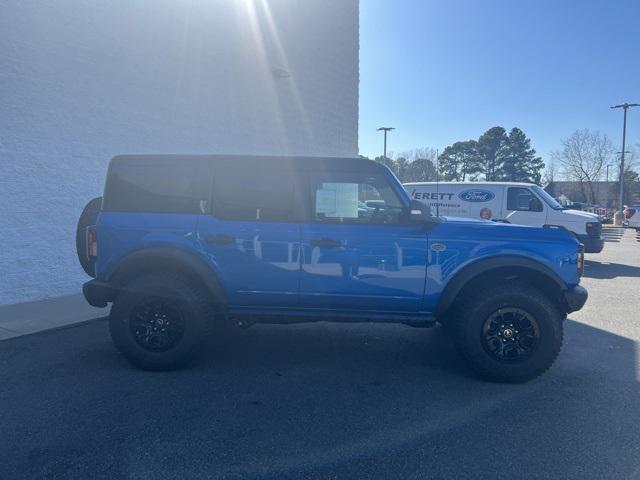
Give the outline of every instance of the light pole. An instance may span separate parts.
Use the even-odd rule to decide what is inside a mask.
[[[376,131],[383,131],[384,133],[384,153],[383,155],[386,160],[387,156],[387,133],[395,129],[394,127],[381,127],[376,129],[378,130]]]
[[[632,107],[636,107],[640,106],[640,104],[630,104],[625,102],[624,104],[621,104],[610,107],[611,109],[623,108],[624,112],[623,121],[623,130],[622,147],[620,167],[619,190],[619,210],[622,211],[624,207],[624,161],[625,157],[626,137],[626,126],[627,112],[628,108]]]
[[[611,165],[607,165],[607,189],[608,187],[608,167]],[[618,151],[618,152],[615,153],[619,155],[621,155],[621,157],[623,152]],[[627,154],[631,153],[630,151],[626,151],[625,149],[624,153]]]

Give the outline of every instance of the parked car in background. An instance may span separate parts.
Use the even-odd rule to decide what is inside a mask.
[[[426,204],[443,215],[485,219],[515,224],[541,227],[548,225],[564,228],[573,234],[584,245],[586,253],[600,253],[605,245],[602,236],[602,223],[598,215],[570,209],[561,205],[543,189],[535,184],[498,182],[421,182],[403,184],[411,198]]]
[[[466,219],[449,219],[431,215],[423,203],[411,200],[389,168],[366,159],[217,156],[120,156],[110,162],[103,200],[90,202],[77,227],[87,235],[77,254],[86,272],[96,278],[84,284],[83,292],[90,305],[105,306],[112,301],[109,325],[114,344],[131,363],[143,369],[164,370],[181,366],[196,353],[208,332],[220,335],[231,325],[325,321],[397,322],[416,327],[431,327],[438,321],[447,328],[466,363],[481,376],[494,381],[519,382],[535,378],[550,367],[561,349],[565,315],[583,307],[588,292],[579,285],[584,261],[581,245],[565,229],[525,227]],[[374,210],[365,212],[360,202]]]
[[[635,205],[633,206],[629,206],[625,208],[623,212],[625,221],[629,228],[635,228],[636,230],[640,230],[640,205]]]

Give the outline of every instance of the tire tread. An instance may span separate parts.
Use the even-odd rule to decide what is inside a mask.
[[[194,281],[179,273],[169,272],[157,272],[144,274],[131,280],[118,295],[112,305],[109,324],[112,339],[119,352],[130,362],[137,367],[145,370],[160,371],[173,370],[189,363],[199,352],[205,337],[212,332],[216,311],[215,305],[204,290]],[[156,285],[164,285],[187,303],[193,315],[190,319],[192,330],[191,345],[188,350],[177,355],[175,351],[171,350],[165,353],[163,358],[158,354],[145,354],[128,335],[128,327],[123,320],[134,303],[136,295],[154,293],[149,287]]]
[[[506,383],[520,383],[534,379],[546,372],[554,363],[561,350],[563,341],[563,331],[560,313],[551,300],[539,290],[532,286],[519,281],[513,281],[483,287],[470,294],[466,295],[458,301],[453,310],[448,328],[452,334],[455,346],[467,364],[480,376],[491,381]],[[533,371],[516,375],[512,373],[511,365],[502,365],[494,360],[492,367],[487,367],[487,362],[482,353],[470,349],[465,340],[468,323],[462,320],[467,316],[476,312],[485,305],[492,303],[500,303],[500,298],[506,295],[517,295],[524,296],[536,303],[551,317],[553,322],[557,320],[559,327],[555,333],[560,336],[556,340],[559,344],[543,368],[532,369]]]

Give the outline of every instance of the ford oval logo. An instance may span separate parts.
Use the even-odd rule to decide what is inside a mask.
[[[479,189],[469,189],[471,190],[466,190],[458,194],[458,196],[461,200],[469,202],[486,202],[492,200],[495,196],[493,192],[487,190]]]

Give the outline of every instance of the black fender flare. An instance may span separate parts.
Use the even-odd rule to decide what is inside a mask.
[[[442,315],[449,309],[462,289],[474,278],[488,271],[503,268],[518,268],[530,270],[543,275],[557,286],[559,293],[567,289],[567,287],[563,281],[553,270],[537,261],[529,258],[515,255],[509,255],[505,256],[496,256],[477,260],[463,268],[455,274],[453,278],[448,281],[439,299],[436,310],[436,315]]]
[[[175,247],[150,247],[132,252],[121,259],[111,269],[105,277],[106,282],[114,286],[117,291],[133,276],[138,272],[146,270],[173,268],[182,270],[190,274],[200,281],[218,305],[226,305],[226,295],[215,272],[195,255]]]

